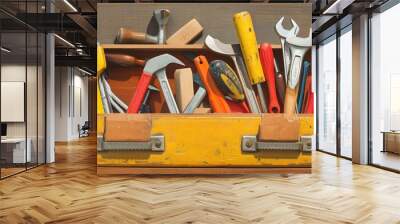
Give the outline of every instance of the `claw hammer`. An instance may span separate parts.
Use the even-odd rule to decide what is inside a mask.
[[[147,60],[142,74],[138,83],[134,94],[129,105],[128,109],[128,113],[138,113],[141,105],[145,97],[146,93],[154,73],[160,84],[161,88],[169,109],[170,113],[180,113],[178,108],[169,84],[166,74],[166,67],[170,64],[175,63],[173,64],[184,65],[180,60],[169,54],[164,54]]]

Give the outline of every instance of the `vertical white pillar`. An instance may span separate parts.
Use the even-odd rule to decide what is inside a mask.
[[[361,164],[368,164],[368,15],[365,14],[353,20],[352,29],[352,68],[353,72],[352,89],[353,98],[352,103],[352,159],[354,163]]]
[[[50,163],[55,162],[55,146],[54,142],[55,130],[55,43],[54,36],[51,32],[46,37],[46,60],[47,64],[46,69],[46,163]],[[50,12],[54,11],[54,7],[50,1],[47,1],[47,12]]]

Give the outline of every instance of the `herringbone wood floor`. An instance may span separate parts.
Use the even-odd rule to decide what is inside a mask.
[[[0,181],[0,223],[175,223],[326,223],[400,223],[400,175],[371,167],[353,165],[348,161],[320,153],[314,153],[313,173],[309,175],[253,175],[207,176],[142,176],[96,177],[95,156],[95,138],[89,138],[82,141],[57,145],[57,163],[40,167],[10,178]]]

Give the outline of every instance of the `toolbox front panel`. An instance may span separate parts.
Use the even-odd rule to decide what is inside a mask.
[[[148,167],[161,167],[165,166],[176,167],[311,167],[311,152],[283,151],[261,151],[254,153],[241,152],[241,140],[243,135],[257,135],[261,119],[259,115],[236,116],[218,115],[211,116],[187,115],[154,115],[152,121],[152,134],[163,134],[165,138],[165,152],[135,151],[122,151],[98,152],[98,166],[125,166]],[[313,134],[313,120],[312,116],[301,115],[300,118],[300,135],[308,136]]]

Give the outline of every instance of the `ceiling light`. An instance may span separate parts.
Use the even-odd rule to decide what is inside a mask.
[[[0,47],[1,51],[3,51],[7,53],[10,53],[12,51],[4,47],[1,47],[1,49]]]
[[[74,12],[78,12],[78,10],[67,0],[63,0],[65,4],[69,6]]]
[[[69,46],[73,48],[75,48],[75,45],[68,41],[62,37],[56,34],[53,35],[63,42]]]
[[[79,67],[77,67],[79,71],[80,71],[90,76],[94,75],[93,74]]]

